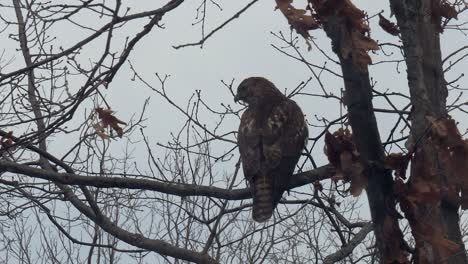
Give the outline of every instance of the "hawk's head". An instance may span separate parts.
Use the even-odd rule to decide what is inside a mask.
[[[248,104],[249,106],[254,105],[258,105],[264,103],[270,103],[277,99],[283,99],[284,95],[275,87],[273,83],[262,77],[251,77],[244,80],[239,84],[236,95],[234,99],[235,102],[242,101]]]

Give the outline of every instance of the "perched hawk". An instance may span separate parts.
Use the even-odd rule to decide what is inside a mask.
[[[279,91],[273,83],[262,77],[250,77],[240,83],[235,98],[236,102],[240,100],[247,104],[248,108],[242,115],[238,133],[238,143],[245,177],[251,186],[253,195],[253,209],[252,214],[254,221],[263,222],[269,219],[281,198],[284,191],[288,189],[289,182],[302,151],[305,146],[308,135],[307,126],[302,111],[294,101],[288,98]]]

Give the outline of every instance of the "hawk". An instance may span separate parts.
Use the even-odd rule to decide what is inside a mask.
[[[238,87],[234,102],[243,101],[249,106],[242,115],[238,133],[238,145],[243,166],[244,176],[249,183],[253,197],[252,218],[258,222],[263,222],[269,219],[281,198],[284,191],[288,190],[289,183],[308,137],[308,131],[304,116],[298,105],[279,91],[271,81],[261,77],[251,77],[242,81]]]

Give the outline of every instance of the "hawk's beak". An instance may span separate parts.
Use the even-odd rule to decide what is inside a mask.
[[[237,103],[240,99],[240,98],[239,94],[236,94],[234,98],[234,102]]]

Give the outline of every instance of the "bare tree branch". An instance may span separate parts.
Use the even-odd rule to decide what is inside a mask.
[[[35,168],[13,162],[0,160],[0,170],[29,176],[67,185],[90,186],[101,188],[121,188],[154,191],[181,196],[207,196],[215,198],[230,200],[237,200],[251,198],[251,193],[249,188],[231,190],[210,186],[204,186],[192,184],[187,184],[171,182],[162,182],[154,180],[126,178],[118,177],[85,176],[72,173],[62,173]],[[290,183],[290,189],[326,179],[334,175],[335,171],[331,164],[312,170],[295,174]]]

